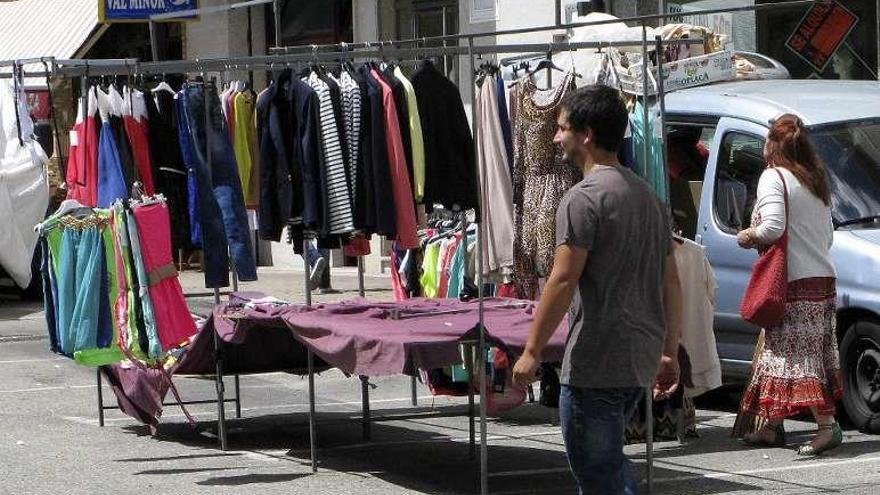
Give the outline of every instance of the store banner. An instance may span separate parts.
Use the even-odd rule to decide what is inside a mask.
[[[149,21],[150,16],[196,9],[198,8],[198,0],[99,0],[99,21],[104,22],[124,22]]]
[[[836,1],[831,2],[815,3],[806,13],[786,42],[786,46],[804,60],[819,73],[823,72],[832,56],[846,39],[859,20],[855,14]]]

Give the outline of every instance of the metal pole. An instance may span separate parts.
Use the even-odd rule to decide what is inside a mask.
[[[223,368],[222,349],[219,335],[214,330],[213,334],[215,365],[215,385],[217,396],[218,424],[218,435],[220,442],[221,450],[227,451],[227,433],[225,421],[225,400],[224,396],[225,390],[223,378]],[[214,288],[214,301],[215,305],[220,305],[220,298],[219,289]],[[210,135],[210,129],[206,132]]]
[[[646,24],[642,23],[642,58],[642,84],[643,124],[642,132],[643,134],[643,168],[642,173],[646,178],[648,174],[650,156],[649,125],[648,96],[648,92],[649,78],[648,80],[649,62],[647,44]]]
[[[657,35],[655,37],[656,52],[658,64],[657,87],[657,96],[659,104],[659,121],[661,125],[661,135],[662,143],[661,152],[662,176],[666,178],[667,164],[666,157],[667,129],[665,119],[665,103],[664,82],[663,65],[665,62],[665,52],[663,48],[661,36]],[[667,183],[664,189],[664,195],[663,199],[668,203],[669,199],[669,188]]]
[[[311,463],[312,473],[317,472],[316,441],[315,414],[315,397],[314,374],[314,359],[313,354],[310,349],[307,354],[308,375],[309,395],[309,429],[310,447]]]
[[[150,19],[149,24],[149,31],[151,51],[152,57],[152,61],[159,61],[160,56],[159,55],[158,36],[156,23]]]
[[[364,376],[360,376],[362,397],[362,435],[364,440],[371,440],[371,415],[369,397],[369,384],[368,377]]]
[[[309,413],[308,415],[309,427],[310,451],[312,472],[317,472],[316,439],[315,414],[315,395],[314,372],[314,358],[312,350],[307,348],[308,385],[309,391]],[[303,240],[304,284],[305,286],[305,301],[306,306],[311,307],[312,301],[309,264],[307,256],[309,245],[311,241],[311,233],[305,233]]]
[[[369,396],[369,379],[365,376],[360,376],[362,399],[362,429],[363,439],[367,440],[371,439],[371,420]],[[357,256],[358,281],[359,295],[361,298],[365,297],[364,276],[364,263],[363,256]]]
[[[480,411],[480,483],[482,495],[488,495],[488,456],[487,433],[487,407],[486,396],[487,392],[486,375],[486,347],[484,321],[484,291],[482,263],[478,261],[477,266],[478,304],[479,341],[476,360],[478,371],[480,401],[479,405]],[[474,59],[474,39],[471,35],[468,39],[468,47],[470,62],[471,111],[473,132],[475,136],[478,132],[476,125],[476,100],[475,90],[476,76],[473,69]],[[476,260],[482,260],[481,231],[477,228]],[[481,206],[480,200],[477,207]],[[480,191],[479,184],[477,190]]]
[[[363,256],[357,256],[357,269],[358,277],[359,297],[365,297],[364,267],[364,263]]]
[[[648,81],[649,61],[648,56],[646,24],[643,21],[642,26],[643,83],[643,128],[644,148],[643,146],[645,171],[646,175],[648,171],[650,158],[650,139],[651,129],[649,123],[648,98]],[[650,386],[646,390],[645,400],[646,436],[647,494],[651,494],[653,484],[653,399]]]
[[[225,389],[223,379],[223,369],[222,346],[219,335],[213,331],[215,366],[215,384],[217,396],[218,424],[218,434],[220,441],[221,450],[227,450],[227,434],[225,420],[225,401],[224,397]],[[211,103],[208,92],[212,84],[206,81],[201,85],[203,109],[205,114],[204,118],[205,130],[206,165],[209,172],[212,168],[213,163],[212,148],[212,124],[210,103]],[[214,304],[217,305],[221,304],[219,288],[213,288]]]
[[[411,403],[414,407],[418,405],[417,388],[417,376],[411,376]],[[418,372],[417,368],[416,370],[417,374]]]
[[[469,458],[473,460],[476,456],[476,442],[475,409],[474,378],[474,368],[475,364],[473,344],[468,344],[466,348],[466,355],[465,366],[467,374],[468,394],[468,407],[469,429]]]
[[[651,388],[647,387],[645,395],[645,407],[646,437],[646,477],[647,489],[646,494],[651,495],[653,488],[653,432],[654,426],[653,403],[653,396]]]
[[[880,80],[880,0],[875,0],[875,29],[876,51],[876,56],[877,64],[876,69],[877,79]]]
[[[239,419],[241,418],[241,411],[240,388],[240,377],[237,373],[235,376],[234,374],[234,379],[236,410],[236,418]]]
[[[97,390],[98,412],[98,419],[99,427],[104,427],[105,423],[104,414],[103,391],[102,390],[102,379],[100,367],[96,368],[97,384]]]
[[[281,19],[280,0],[274,0],[273,3],[274,27],[275,47],[281,47],[281,25],[280,27]]]

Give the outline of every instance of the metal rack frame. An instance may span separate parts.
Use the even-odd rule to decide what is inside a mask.
[[[94,61],[56,60],[52,75],[73,77],[95,75],[135,73],[140,74],[156,74],[174,72],[202,72],[219,71],[242,67],[249,71],[260,69],[269,70],[296,62],[313,62],[370,58],[416,56],[467,56],[473,69],[476,55],[535,51],[554,52],[615,46],[641,46],[643,55],[647,55],[650,42],[647,38],[647,23],[665,19],[668,14],[663,13],[602,21],[583,22],[478,33],[440,36],[402,40],[359,43],[272,48],[276,55],[184,61],[141,63],[135,60],[126,60],[124,64],[114,63],[101,64]],[[642,40],[638,42],[594,42],[507,44],[475,47],[474,41],[481,38],[572,29],[613,23],[636,23],[642,26]],[[486,407],[485,345],[483,275],[481,270],[477,272],[479,296],[479,331],[477,365],[480,380],[480,486],[482,494],[488,494],[488,457]],[[808,6],[823,0],[798,0],[731,8],[701,10],[679,14],[683,16],[765,10]],[[308,352],[309,389],[309,423],[312,469],[317,471],[314,373],[313,354]],[[648,490],[650,494],[653,479],[652,468],[653,457],[651,408],[648,407],[647,463],[648,467]],[[361,377],[365,424],[365,433],[368,433],[369,413],[368,379]],[[222,378],[222,364],[218,364],[218,374],[222,379],[218,387],[218,411],[221,424],[224,420]],[[457,45],[428,47],[426,43],[456,41]],[[311,292],[306,271],[306,304],[311,304]],[[657,89],[661,115],[664,110],[662,86]],[[475,120],[475,95],[471,91],[471,118]],[[479,229],[477,235],[477,258],[482,256]],[[668,42],[654,39],[654,48],[658,49]],[[646,403],[651,404],[651,389],[646,390]],[[643,70],[643,84],[646,89],[648,74]],[[473,88],[475,75],[471,69],[470,83]],[[215,302],[219,302],[219,295],[215,290]],[[466,46],[457,42],[466,41]],[[414,45],[403,49],[403,45]],[[225,436],[225,425],[221,433]],[[648,105],[644,104],[646,115]]]

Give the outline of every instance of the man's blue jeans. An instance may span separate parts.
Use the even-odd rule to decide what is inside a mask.
[[[632,464],[623,453],[625,427],[644,391],[644,388],[587,388],[562,385],[559,404],[562,430],[570,467],[578,485],[578,494],[617,495],[636,495],[637,485],[634,477]]]

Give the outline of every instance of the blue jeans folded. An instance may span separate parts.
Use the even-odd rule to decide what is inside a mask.
[[[219,99],[213,86],[187,85],[183,91],[185,110],[194,147],[198,193],[198,209],[202,231],[206,286],[213,287],[228,286],[228,260],[230,255],[240,281],[252,281],[257,279],[255,262],[251,245],[251,237],[240,179],[231,143],[219,105]],[[210,138],[211,150],[211,167],[207,162],[207,147],[208,135],[205,128],[205,104],[203,89],[207,89],[207,99],[211,120]]]
[[[587,388],[562,385],[560,397],[560,420],[569,464],[578,486],[578,494],[617,495],[636,495],[637,484],[634,477],[632,463],[623,453],[625,427],[644,391],[644,388]]]

